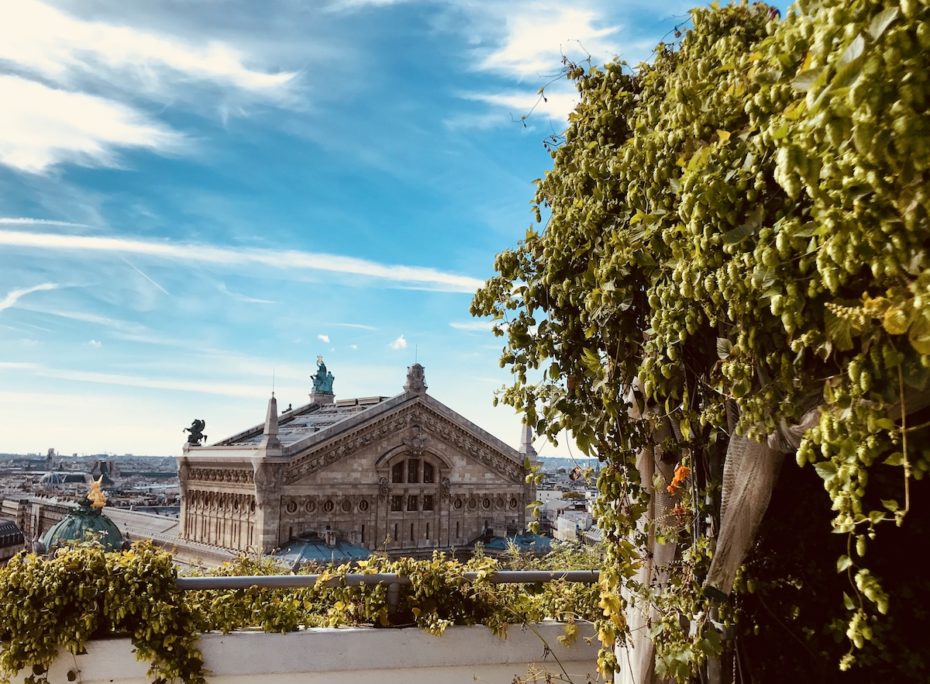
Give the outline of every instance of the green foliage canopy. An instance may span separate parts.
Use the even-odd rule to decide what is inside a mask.
[[[665,450],[692,462],[694,479],[683,500],[697,522],[706,495],[719,496],[720,472],[712,466],[726,437],[727,402],[738,410],[738,431],[760,441],[819,406],[819,421],[805,434],[796,458],[800,465],[811,463],[833,502],[835,531],[851,534],[851,552],[838,563],[853,583],[848,637],[857,648],[871,637],[873,614],[887,611],[887,595],[863,563],[868,539],[883,520],[902,524],[909,507],[909,481],[930,471],[928,453],[908,445],[909,415],[921,407],[930,365],[930,110],[930,8],[925,0],[804,0],[781,21],[762,3],[692,10],[692,27],[678,46],[658,45],[653,62],[632,71],[621,62],[587,70],[568,65],[581,97],[562,144],[553,151],[554,167],[537,184],[536,217],[550,214],[544,232],[529,229],[520,245],[497,255],[494,277],[476,294],[471,313],[496,319],[495,333],[506,338],[501,361],[515,376],[501,399],[524,412],[538,432],[554,438],[567,428],[582,449],[607,461],[600,477],[600,522],[610,542],[609,583],[613,590],[631,578],[636,565],[635,526],[644,506],[634,455],[652,441],[658,412],[670,421],[675,436]],[[898,467],[900,491],[879,503],[868,498],[870,472]],[[699,575],[673,588],[696,597],[683,611],[700,612]],[[658,411],[630,414],[637,397]],[[698,552],[700,535],[684,534],[685,546]],[[619,628],[602,632],[608,642],[623,633]]]

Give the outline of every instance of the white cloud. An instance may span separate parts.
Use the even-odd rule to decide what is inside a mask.
[[[279,89],[294,78],[294,72],[271,73],[250,68],[245,65],[245,57],[230,45],[218,41],[185,42],[176,38],[129,26],[82,20],[35,0],[18,0],[0,3],[0,60],[11,62],[60,82],[66,81],[77,72],[91,72],[113,68],[126,70],[128,79],[143,83],[158,79],[162,72],[167,71],[184,80],[196,79],[218,82],[248,91],[266,93]]]
[[[6,362],[0,361],[0,370],[34,370],[40,367],[37,364],[29,362]]]
[[[507,110],[510,115],[509,122],[524,116],[541,116],[563,124],[567,121],[569,113],[574,110],[578,103],[578,95],[574,89],[563,82],[558,86],[547,90],[542,98],[538,92],[516,90],[488,93],[466,93],[461,96],[465,99],[485,103],[499,109]],[[485,114],[475,121],[478,128],[487,119]],[[496,117],[494,124],[505,123],[504,117]],[[462,124],[465,120],[452,120],[452,124]]]
[[[294,269],[329,272],[360,276],[402,283],[417,283],[434,290],[471,293],[483,284],[481,280],[425,267],[383,264],[353,257],[300,251],[226,247],[134,239],[130,238],[55,234],[0,230],[0,245],[35,249],[129,254],[182,261],[186,263],[205,263],[235,266],[254,264],[279,269]]]
[[[90,313],[68,310],[59,310],[28,306],[24,306],[23,309],[37,313],[94,324],[111,329],[128,333],[139,333],[145,330],[144,326],[137,324],[108,317]]]
[[[161,107],[182,102],[195,109],[202,103],[219,101],[218,110],[244,112],[243,106],[225,100],[225,92],[235,93],[238,100],[259,99],[286,102],[297,73],[288,71],[270,72],[246,66],[247,57],[229,43],[204,38],[182,38],[141,27],[83,19],[36,0],[0,1],[0,62],[8,73],[0,77],[0,163],[21,171],[41,173],[58,163],[67,162],[90,166],[117,166],[117,148],[139,147],[162,153],[179,152],[184,137],[130,103],[147,96]],[[196,89],[205,84],[223,89],[224,96],[207,95]]]
[[[100,349],[103,345],[101,341],[94,339],[90,339],[87,344],[91,347]]]
[[[135,375],[38,367],[35,372],[39,376],[82,383],[92,383],[185,392],[191,392],[240,397],[264,397],[264,388],[256,385],[245,385],[230,383],[221,383],[213,381],[192,380],[160,377],[155,378]]]
[[[237,300],[245,303],[260,304],[265,305],[274,304],[278,303],[276,301],[260,298],[253,297],[229,290],[225,283],[220,282],[219,285],[219,290],[223,293]]]
[[[396,350],[401,350],[407,348],[408,344],[406,339],[403,334],[390,343],[390,348]]]
[[[118,162],[116,147],[140,147],[166,152],[176,151],[184,137],[121,103],[84,93],[55,89],[41,83],[10,75],[0,75],[0,159],[0,163],[25,172],[40,173],[63,160],[90,166],[115,166]]]
[[[24,225],[28,226],[35,225],[41,225],[63,227],[86,228],[91,227],[86,224],[64,221],[26,217],[0,217],[0,225]]]
[[[351,344],[350,347],[352,350],[356,350],[358,349],[358,345],[356,344]]]
[[[43,283],[38,285],[26,288],[14,289],[10,291],[7,295],[0,299],[0,311],[14,307],[21,298],[28,295],[36,292],[53,290],[58,289],[60,285],[53,283]]]
[[[618,26],[597,27],[599,16],[591,10],[567,7],[559,5],[534,3],[513,9],[509,8],[505,16],[504,35],[500,46],[484,56],[480,63],[480,68],[518,79],[535,78],[558,71],[563,53],[589,53],[599,61],[607,60],[617,52],[616,44],[612,38],[619,30]]]
[[[324,334],[317,334],[317,339],[327,344],[331,343],[330,342],[330,338],[328,335]]]
[[[377,330],[377,327],[365,324],[349,323],[334,323],[330,325],[332,325],[335,327],[340,327],[344,328],[364,330],[369,331],[373,331]]]
[[[386,7],[405,3],[411,0],[334,0],[331,4],[326,7],[327,11],[348,11],[372,7]]]
[[[450,322],[449,324],[452,328],[457,330],[474,332],[481,331],[490,331],[494,325],[492,322],[484,321],[466,321],[464,322]]]

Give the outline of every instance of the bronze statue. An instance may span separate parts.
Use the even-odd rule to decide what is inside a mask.
[[[313,394],[333,394],[333,387],[334,377],[332,373],[328,371],[322,356],[317,356],[317,364],[318,368],[316,373],[311,378],[313,385]]]
[[[191,433],[188,437],[187,444],[193,446],[200,446],[202,441],[206,441],[207,437],[203,432],[205,425],[205,421],[201,419],[195,419],[192,423],[190,428],[186,428],[182,431]]]

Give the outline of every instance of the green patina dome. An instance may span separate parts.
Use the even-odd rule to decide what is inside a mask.
[[[124,546],[124,540],[121,532],[113,522],[98,509],[89,506],[87,500],[83,500],[78,507],[50,528],[41,538],[41,543],[46,552],[50,552],[68,542],[74,541],[81,542],[91,538],[99,540],[106,551],[120,551]]]

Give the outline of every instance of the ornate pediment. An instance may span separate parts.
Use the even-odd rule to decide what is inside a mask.
[[[294,484],[309,475],[335,463],[375,442],[390,436],[412,431],[413,435],[405,434],[402,444],[415,453],[424,451],[433,440],[453,447],[463,455],[479,462],[512,482],[522,482],[525,475],[522,463],[506,455],[465,427],[468,421],[463,420],[461,425],[438,413],[422,403],[418,402],[393,412],[373,419],[331,439],[312,446],[309,450],[292,459],[286,468],[285,483]]]

